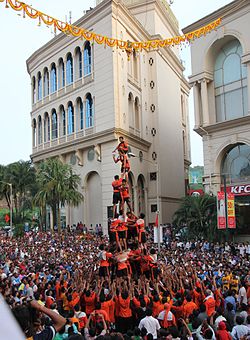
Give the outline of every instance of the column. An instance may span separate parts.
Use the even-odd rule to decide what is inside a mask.
[[[198,128],[200,125],[200,94],[199,83],[197,82],[195,82],[193,86],[194,102],[194,106],[195,124],[195,128]]]
[[[203,122],[202,122],[204,126],[209,124],[209,117],[208,100],[208,96],[207,83],[207,79],[204,78],[201,82],[201,92],[202,108],[203,118]]]

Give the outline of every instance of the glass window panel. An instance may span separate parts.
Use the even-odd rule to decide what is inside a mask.
[[[246,78],[247,76],[247,66],[245,65],[243,65],[241,66],[242,78]]]
[[[223,76],[222,69],[220,69],[214,72],[214,81],[215,87],[219,87],[223,85]]]
[[[227,84],[238,80],[241,79],[241,64],[240,57],[236,54],[231,54],[225,59],[223,67],[224,77],[224,84]]]
[[[226,57],[225,53],[221,50],[216,59],[214,69],[217,70],[221,69],[223,66],[224,61]]]
[[[220,95],[215,97],[216,110],[217,122],[220,122],[225,120],[224,105],[224,95]]]
[[[224,48],[222,48],[226,55],[228,55],[232,53],[236,53],[238,48],[240,44],[239,43],[235,38],[234,40],[233,40],[229,42],[225,45],[222,47]]]
[[[225,103],[226,119],[228,120],[237,118],[243,116],[242,94],[242,90],[240,89],[239,89],[225,94]]]

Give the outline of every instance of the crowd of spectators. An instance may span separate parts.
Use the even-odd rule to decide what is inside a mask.
[[[205,241],[195,242],[172,241],[157,254],[151,241],[142,249],[134,244],[128,244],[126,255],[127,270],[118,270],[119,256],[109,244],[108,238],[87,233],[65,232],[60,235],[42,232],[35,233],[29,232],[19,239],[0,236],[0,291],[13,312],[26,337],[36,340],[64,339],[109,340],[195,339],[242,340],[250,339],[250,318],[249,314],[250,292],[250,244],[213,244]],[[99,271],[105,260],[106,271]]]

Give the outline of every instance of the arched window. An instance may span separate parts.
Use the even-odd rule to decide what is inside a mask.
[[[56,65],[53,63],[51,67],[50,77],[51,89],[51,93],[53,93],[57,91],[57,74]]]
[[[77,79],[82,78],[82,53],[80,47],[77,47],[75,53],[75,62],[76,68],[75,72],[76,76]]]
[[[32,103],[34,104],[36,101],[36,79],[33,75],[32,80]]]
[[[137,96],[135,99],[135,128],[138,130],[140,130],[140,119],[139,104],[139,100]]]
[[[128,100],[128,107],[129,123],[130,127],[133,127],[134,123],[133,117],[134,115],[134,102],[132,93],[129,93]]]
[[[47,68],[45,68],[44,71],[44,97],[48,96],[49,94],[49,73]]]
[[[44,142],[49,142],[50,140],[50,118],[47,112],[46,112],[44,116]]]
[[[38,101],[42,99],[42,77],[40,72],[39,71],[37,77],[38,81],[37,79],[38,83]]]
[[[249,182],[250,178],[250,146],[245,144],[237,144],[231,149],[227,152],[222,163],[221,172],[223,174],[227,174],[227,178],[233,183],[240,182]]]
[[[38,118],[38,144],[42,144],[42,119],[40,115]]]
[[[61,105],[59,109],[60,115],[60,136],[65,136],[66,134],[66,117],[65,110],[63,105]]]
[[[72,134],[74,131],[74,109],[72,103],[73,102],[69,102],[68,107],[68,134]]]
[[[138,212],[141,213],[145,213],[145,185],[144,187],[145,180],[143,175],[141,173],[138,178],[137,187],[138,193],[137,191],[138,203]]]
[[[136,80],[138,80],[138,56],[136,51],[134,49],[133,52],[133,75]]]
[[[52,139],[56,139],[58,136],[58,129],[57,118],[57,114],[55,110],[53,108],[52,113],[52,125],[51,123],[52,127]]]
[[[72,84],[73,82],[73,61],[71,53],[69,53],[67,57],[66,70],[66,81],[67,85]]]
[[[234,39],[224,45],[219,52],[215,62],[214,69],[215,102],[216,104],[216,118],[218,122],[234,119],[243,116],[247,114],[247,79],[246,67],[241,64],[242,48],[238,40]]]
[[[37,130],[36,121],[34,118],[32,123],[33,133],[33,147],[36,147],[37,145]]]
[[[78,98],[77,101],[77,120],[78,124],[77,122],[78,127],[76,127],[80,130],[83,130],[84,126],[84,118],[83,103],[81,98]]]
[[[58,87],[59,89],[65,86],[65,69],[64,62],[62,58],[60,58],[59,60],[59,64],[58,81]]]
[[[94,125],[93,112],[93,102],[91,94],[88,93],[86,96],[86,128],[92,127]]]
[[[84,46],[84,76],[91,74],[92,70],[92,61],[91,50],[91,46],[89,41],[87,41]]]

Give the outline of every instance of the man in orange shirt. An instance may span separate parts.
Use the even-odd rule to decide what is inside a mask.
[[[209,317],[214,314],[215,310],[216,303],[212,293],[211,290],[207,289],[205,292],[206,297],[204,301],[204,303],[206,307],[206,312],[208,317]]]
[[[119,211],[121,208],[122,199],[121,195],[120,190],[122,182],[122,178],[118,178],[120,177],[117,175],[114,176],[114,181],[112,182],[113,192],[113,218],[115,218],[117,211],[117,205],[119,202]]]
[[[109,270],[110,264],[109,259],[111,259],[113,255],[111,253],[104,249],[104,244],[101,244],[99,248],[100,250],[99,257],[100,261],[99,276],[108,279],[110,272],[109,274]]]
[[[132,311],[130,307],[131,297],[128,292],[129,291],[122,291],[122,293],[118,296],[119,312],[118,330],[123,334],[124,334],[128,331],[126,330],[132,329]]]
[[[122,209],[124,212],[124,206],[125,202],[126,202],[129,208],[129,211],[132,212],[132,207],[130,202],[129,185],[128,186],[127,181],[128,180],[124,179],[122,181],[121,191],[122,203]]]
[[[186,298],[187,303],[185,304],[183,308],[184,316],[186,318],[188,318],[193,312],[193,311],[198,309],[198,307],[193,301],[191,296],[189,294]]]
[[[95,307],[96,297],[96,293],[89,290],[87,290],[84,295],[85,306],[85,310],[87,317],[94,311]]]

